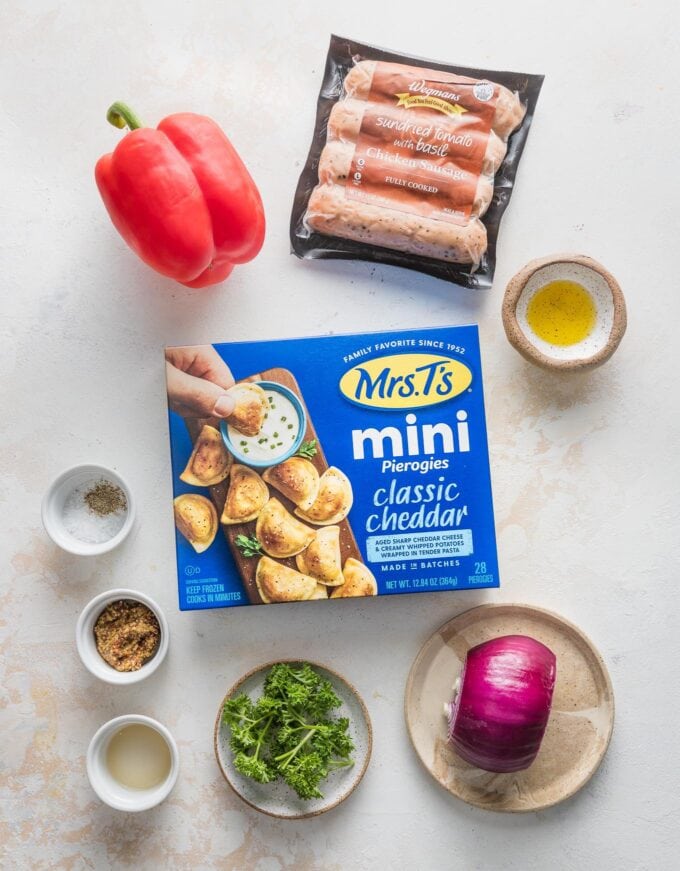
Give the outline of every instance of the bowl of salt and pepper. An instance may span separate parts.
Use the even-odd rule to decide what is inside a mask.
[[[130,489],[120,475],[100,465],[86,464],[67,469],[53,481],[42,502],[42,519],[46,530],[52,541],[64,550],[75,555],[99,555],[112,550],[126,538],[134,525],[135,508]]]

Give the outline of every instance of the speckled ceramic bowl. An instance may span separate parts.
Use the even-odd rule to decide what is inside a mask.
[[[509,341],[526,359],[546,369],[558,371],[575,371],[595,368],[608,360],[616,350],[625,332],[627,321],[625,301],[617,280],[601,264],[589,257],[577,254],[559,254],[531,261],[510,280],[505,293],[502,311],[503,324]],[[583,286],[592,297],[596,310],[596,321],[592,331],[581,341],[566,346],[554,345],[537,336],[528,324],[527,309],[535,293],[548,283],[560,279],[573,281]]]
[[[270,668],[277,662],[269,662],[247,673],[228,692],[220,704],[214,728],[214,748],[218,764],[227,783],[242,800],[255,809],[273,817],[288,819],[299,819],[317,816],[337,806],[352,794],[362,779],[369,764],[372,748],[372,727],[367,709],[356,689],[337,673],[320,664],[306,660],[323,677],[331,682],[336,693],[342,701],[342,706],[333,712],[334,716],[348,717],[350,721],[349,732],[355,746],[352,756],[354,763],[352,767],[339,769],[331,773],[319,786],[325,797],[319,799],[301,800],[289,786],[282,781],[266,784],[260,784],[235,770],[229,745],[230,730],[222,721],[222,712],[225,701],[243,692],[255,700],[262,694],[265,678]],[[301,661],[277,660],[283,662],[300,665]]]
[[[599,766],[608,748],[614,724],[614,699],[612,685],[604,662],[590,640],[572,623],[549,611],[521,604],[485,604],[460,614],[441,627],[424,644],[414,662],[408,678],[405,696],[405,714],[409,735],[420,761],[439,784],[455,796],[474,806],[493,811],[528,812],[543,810],[571,797],[588,782]],[[464,761],[447,742],[448,726],[443,707],[451,699],[453,684],[461,672],[468,650],[485,641],[510,634],[528,635],[549,647],[556,656],[556,680],[548,725],[535,761],[523,771],[502,774],[485,771]]]

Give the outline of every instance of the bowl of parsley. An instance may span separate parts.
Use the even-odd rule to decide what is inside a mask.
[[[247,673],[229,691],[220,705],[214,729],[214,747],[218,764],[227,783],[242,800],[255,809],[274,817],[296,819],[316,816],[337,806],[355,790],[367,769],[372,749],[372,727],[365,704],[355,689],[337,673],[320,664],[287,660],[263,665]]]

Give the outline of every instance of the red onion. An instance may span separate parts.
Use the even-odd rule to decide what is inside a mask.
[[[487,771],[502,773],[517,771],[529,767],[536,757],[548,722],[556,676],[556,659],[551,650],[531,637],[520,635],[508,635],[485,642],[469,650],[459,680],[459,690],[446,708],[449,720],[449,740],[459,755],[469,763]]]

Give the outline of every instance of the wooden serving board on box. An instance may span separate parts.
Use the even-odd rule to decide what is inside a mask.
[[[255,582],[255,573],[259,557],[246,558],[236,546],[235,541],[238,535],[255,536],[256,520],[248,523],[230,525],[221,527],[229,545],[236,567],[240,573],[250,604],[263,604]],[[276,367],[240,380],[245,381],[270,381],[279,383],[293,391],[302,403],[306,413],[307,424],[303,441],[316,440],[317,453],[311,460],[321,476],[329,466],[309,412],[295,377],[289,370]],[[347,558],[352,557],[363,562],[363,558],[360,552],[349,522],[346,518],[337,524],[340,529],[340,539],[341,559],[343,567]],[[204,425],[209,424],[219,430],[219,420],[214,418],[198,419],[185,418],[185,422],[193,444]],[[229,484],[229,477],[223,482],[208,489],[220,517],[223,509]],[[295,505],[281,493],[269,486],[270,495],[276,497],[290,513],[294,514]],[[287,559],[278,561],[296,570],[295,556]],[[260,475],[264,469],[253,467]],[[323,528],[310,524],[306,524],[315,529]],[[295,515],[298,520],[305,521]]]

